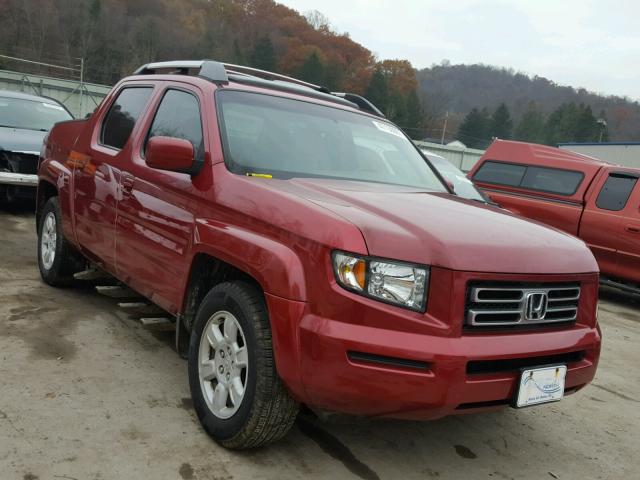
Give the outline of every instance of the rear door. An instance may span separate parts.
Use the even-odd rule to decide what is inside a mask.
[[[631,194],[637,186],[638,180],[638,174],[621,169],[617,170],[605,169],[595,181],[593,189],[594,193],[589,197],[581,220],[579,236],[588,244],[594,254],[602,272],[605,276],[620,277],[621,270],[627,270],[621,259],[621,250],[625,228],[624,221]]]
[[[130,162],[122,170],[122,195],[118,207],[116,256],[118,275],[132,287],[170,312],[176,312],[180,308],[181,286],[188,273],[189,255],[195,223],[196,210],[205,187],[202,173],[207,155],[205,148],[207,135],[201,106],[204,98],[198,88],[186,85],[178,87],[165,82],[159,101],[144,121],[143,131],[138,135],[132,150]],[[150,168],[145,162],[144,155],[147,140],[154,136],[166,136],[190,140],[194,147],[194,175]]]
[[[126,84],[114,96],[114,100],[98,121],[93,131],[86,134],[92,137],[77,143],[90,145],[86,152],[78,152],[73,171],[74,219],[76,238],[83,251],[95,262],[110,272],[115,274],[115,235],[116,213],[121,170],[130,157],[131,144],[130,139],[141,114],[145,109],[153,91],[153,87],[148,85],[141,86]]]

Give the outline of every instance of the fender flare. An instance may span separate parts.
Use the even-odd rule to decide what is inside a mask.
[[[208,220],[197,220],[192,251],[193,259],[199,254],[205,254],[230,265],[252,277],[261,287],[265,296],[265,301],[269,314],[274,349],[275,365],[279,375],[293,396],[299,400],[305,397],[301,375],[300,361],[299,323],[306,304],[307,293],[303,267],[298,255],[288,246],[275,240],[242,228]],[[183,290],[187,296],[187,285]]]
[[[298,256],[289,246],[267,237],[233,225],[223,224],[217,221],[197,219],[195,228],[192,254],[204,253],[229,264],[251,276],[259,283],[265,293],[291,300],[305,301],[307,297],[306,285],[303,266]]]

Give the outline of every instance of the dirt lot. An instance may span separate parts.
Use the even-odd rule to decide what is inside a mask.
[[[430,423],[349,420],[327,425],[303,417],[287,438],[275,446],[248,453],[231,453],[220,448],[203,433],[191,408],[185,364],[171,348],[172,335],[149,332],[117,309],[115,302],[88,289],[56,290],[41,284],[36,266],[34,221],[28,211],[0,210],[0,451],[0,480],[69,479],[287,479],[291,478],[438,479],[486,478],[497,479],[610,479],[637,478],[640,467],[640,350],[640,300],[612,291],[603,291],[599,312],[605,340],[598,377],[591,386],[557,404],[520,411],[509,409],[491,414],[453,417]]]

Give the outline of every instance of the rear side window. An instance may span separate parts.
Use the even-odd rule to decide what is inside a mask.
[[[600,192],[596,201],[596,206],[601,209],[613,211],[621,211],[626,205],[630,195],[637,182],[638,178],[633,176],[626,175],[618,173],[611,173]]]
[[[201,164],[204,160],[204,148],[202,127],[199,103],[196,97],[192,94],[178,90],[168,90],[161,101],[157,111],[148,135],[147,140],[155,136],[164,136],[185,139],[191,142],[194,148],[196,162]]]
[[[564,195],[571,195],[575,193],[583,178],[583,174],[579,172],[573,171],[529,166],[522,181],[521,187]]]
[[[481,167],[478,172],[474,175],[474,179],[482,182],[513,186],[519,186],[521,183],[526,171],[526,166],[489,161],[486,161]]]
[[[474,176],[474,180],[481,182],[510,186],[568,196],[574,194],[585,176],[581,172],[551,168],[487,161],[480,168]]]
[[[112,147],[118,149],[122,149],[126,143],[132,131],[137,120],[147,103],[153,89],[150,87],[131,87],[122,90],[110,108],[103,123],[101,134],[101,143],[106,146]]]

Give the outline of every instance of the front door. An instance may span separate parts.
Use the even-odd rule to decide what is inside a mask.
[[[206,158],[199,96],[197,91],[184,88],[175,88],[167,85],[153,116],[145,120],[146,135],[142,135],[133,149],[131,162],[122,172],[123,194],[118,206],[116,253],[118,275],[135,289],[172,313],[179,310],[182,283],[188,274],[190,262],[189,255],[195,221],[195,209],[199,202],[202,190],[196,187],[201,179],[198,173],[203,167]],[[194,146],[195,156],[192,174],[150,168],[144,161],[145,141],[154,136],[167,136],[189,140]]]
[[[84,144],[91,144],[87,152],[75,152],[70,156],[73,166],[74,217],[76,237],[83,251],[90,259],[110,272],[115,274],[115,231],[117,204],[122,166],[128,163],[131,148],[129,140],[138,118],[148,102],[153,87],[126,87],[119,91],[110,107],[96,125],[98,132],[90,139],[86,139]]]

